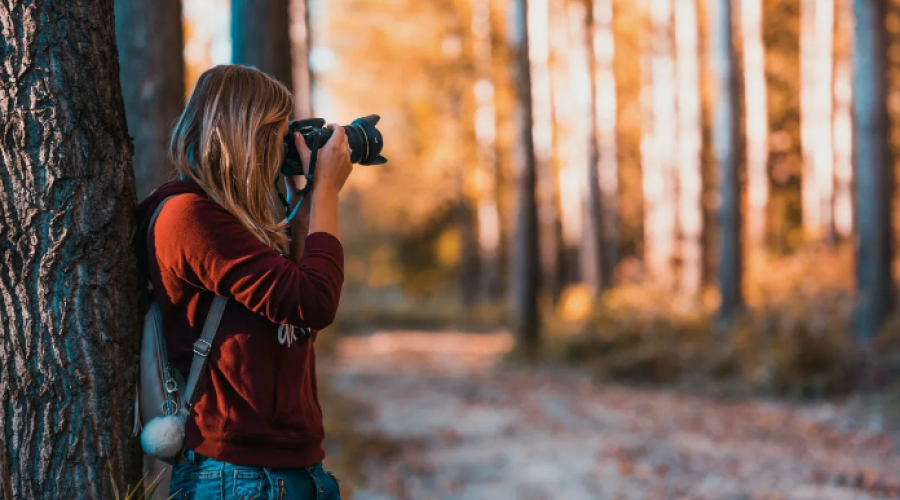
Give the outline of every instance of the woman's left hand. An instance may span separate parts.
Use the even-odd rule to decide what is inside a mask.
[[[308,174],[311,152],[300,132],[294,132],[294,139],[297,150],[301,157],[304,174]],[[296,192],[306,186],[306,180],[304,176],[288,176],[288,180]]]

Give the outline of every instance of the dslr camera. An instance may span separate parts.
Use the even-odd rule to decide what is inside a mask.
[[[284,136],[285,159],[281,169],[282,174],[288,176],[304,175],[302,161],[293,138],[294,132],[300,132],[311,152],[310,169],[307,179],[311,180],[314,172],[316,153],[333,135],[333,131],[325,127],[325,120],[318,118],[299,120],[289,122],[289,132]],[[387,159],[380,155],[383,148],[383,138],[381,133],[375,126],[381,118],[377,114],[355,119],[350,125],[342,126],[346,133],[351,153],[351,162],[366,165],[380,165],[386,163]]]

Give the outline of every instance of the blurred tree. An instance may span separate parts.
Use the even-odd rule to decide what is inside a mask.
[[[5,35],[0,70],[0,121],[5,129],[0,150],[5,168],[0,176],[0,204],[3,208],[0,229],[0,302],[0,492],[3,498],[114,498],[114,488],[136,483],[140,475],[140,454],[131,434],[140,326],[140,283],[131,241],[134,230],[135,184],[116,52],[114,2],[72,0],[65,2],[4,2],[0,7],[0,28]]]
[[[836,0],[835,64],[834,69],[834,106],[833,123],[834,145],[834,225],[837,237],[846,239],[851,237],[853,229],[852,158],[853,133],[852,128],[852,94],[853,34],[854,24],[853,19],[852,0]]]
[[[676,74],[678,119],[677,123],[678,173],[677,179],[679,250],[681,265],[679,284],[681,298],[690,301],[699,300],[703,280],[703,221],[702,202],[703,184],[701,159],[702,137],[701,119],[698,12],[696,0],[675,0],[674,13],[676,52]]]
[[[480,296],[489,299],[497,298],[502,290],[499,260],[502,233],[497,190],[497,165],[495,85],[493,79],[494,52],[492,38],[492,6],[490,0],[471,0],[471,28],[474,68],[474,83],[471,88],[475,103],[474,116],[474,132],[476,144],[476,167],[473,172],[476,194],[477,241],[479,250]]]
[[[588,107],[589,111],[589,132],[586,176],[581,179],[587,181],[584,196],[584,230],[582,256],[583,277],[597,299],[612,285],[618,242],[617,233],[618,191],[617,126],[617,97],[614,67],[615,57],[615,44],[613,26],[613,0],[591,0],[585,18],[588,55],[589,87]]]
[[[533,143],[536,165],[539,226],[539,237],[542,277],[542,289],[548,293],[554,303],[559,298],[563,285],[561,252],[561,231],[559,215],[558,181],[554,161],[554,148],[559,132],[554,128],[553,101],[553,80],[551,72],[551,21],[549,0],[528,0],[527,35],[529,39],[530,81],[531,101],[533,108]]]
[[[591,133],[588,163],[584,250],[585,274],[587,282],[597,297],[614,283],[614,272],[619,256],[619,230],[618,129],[618,95],[616,86],[615,59],[617,54],[614,27],[614,0],[592,0],[587,17],[590,82]]]
[[[856,44],[853,73],[853,136],[856,142],[853,149],[854,175],[856,183],[856,222],[859,233],[856,258],[858,293],[858,306],[855,323],[857,338],[865,344],[876,335],[892,307],[892,286],[891,267],[893,242],[890,207],[893,184],[891,158],[888,146],[888,126],[886,80],[885,28],[883,23],[886,12],[885,0],[854,0]]]
[[[720,314],[723,319],[730,320],[743,306],[743,265],[741,241],[741,193],[738,172],[740,161],[740,106],[737,81],[738,76],[733,37],[731,0],[711,0],[709,19],[710,62],[713,76],[714,108],[712,135],[715,161],[718,167],[721,197],[719,211],[720,235],[719,287],[721,295]]]
[[[292,90],[294,93],[295,113],[298,118],[313,116],[312,96],[313,76],[309,62],[309,58],[313,43],[310,8],[312,0],[290,0],[290,36],[292,48],[293,73],[292,74],[294,85]]]
[[[172,178],[173,171],[167,158],[168,140],[171,127],[181,112],[184,102],[184,67],[182,25],[182,9],[180,0],[162,0],[152,3],[139,0],[115,0],[115,23],[119,53],[121,84],[130,133],[133,137],[135,150],[134,165],[138,199],[142,198],[162,183]]]
[[[518,133],[516,181],[517,199],[517,218],[513,259],[512,294],[513,325],[521,350],[526,357],[535,358],[540,350],[540,319],[538,299],[540,264],[538,236],[538,214],[536,194],[536,165],[534,135],[535,122],[533,115],[530,46],[529,21],[534,14],[530,12],[528,0],[516,0],[510,29],[511,41],[516,53],[516,82],[519,104],[516,111],[521,128]]]
[[[834,189],[833,111],[833,70],[834,0],[801,0],[801,35],[800,39],[801,61],[801,129],[803,156],[802,196],[804,229],[808,236],[833,241],[834,235],[833,204]]]
[[[289,89],[293,90],[293,73],[292,46],[290,36],[290,0],[231,0],[232,18],[232,61],[237,64],[251,65],[283,82]]]
[[[769,174],[768,170],[769,152],[768,93],[765,71],[766,49],[762,38],[763,15],[763,0],[740,0],[741,33],[743,48],[744,96],[747,174],[747,242],[751,252],[758,252],[764,248],[767,230],[766,211],[769,200]]]
[[[644,257],[649,276],[656,284],[667,288],[676,284],[673,266],[676,255],[677,202],[677,144],[675,76],[674,37],[673,29],[672,0],[650,0],[648,5],[651,30],[648,49],[645,53],[644,84],[641,100],[644,107],[644,131],[641,148],[642,158],[645,214],[644,231]]]

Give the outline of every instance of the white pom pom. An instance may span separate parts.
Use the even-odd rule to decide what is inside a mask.
[[[172,416],[156,417],[149,421],[141,431],[141,445],[145,454],[162,459],[172,459],[183,449],[184,431],[185,425],[183,416],[179,414]]]

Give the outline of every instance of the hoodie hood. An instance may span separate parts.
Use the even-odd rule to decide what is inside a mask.
[[[148,228],[153,214],[161,202],[169,197],[182,194],[197,194],[206,198],[206,194],[200,186],[193,181],[178,180],[165,183],[149,194],[138,206],[136,210],[137,226],[137,231],[134,238],[134,242],[140,268],[144,273],[148,270],[147,239]]]

